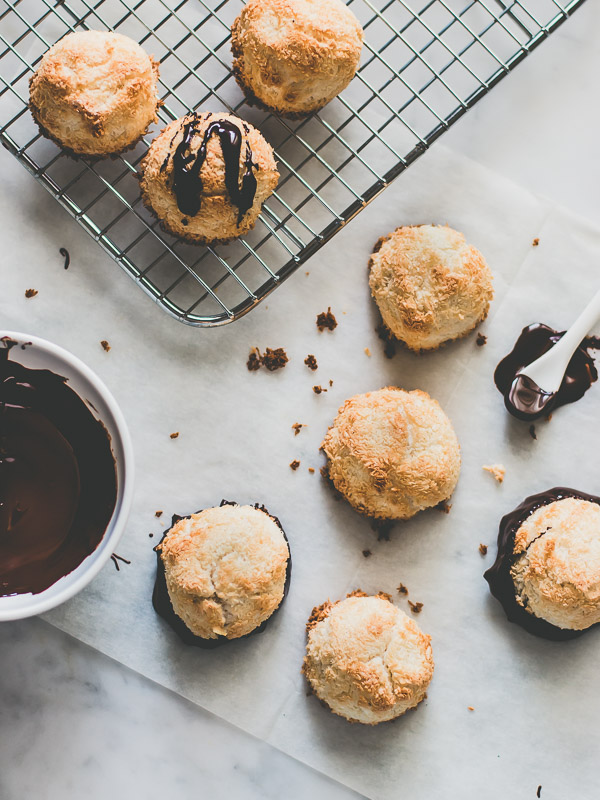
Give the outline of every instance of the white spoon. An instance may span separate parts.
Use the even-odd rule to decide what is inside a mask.
[[[521,418],[533,419],[542,415],[553,401],[561,386],[565,372],[576,349],[600,318],[600,289],[573,324],[553,347],[530,364],[521,368],[514,379],[505,400],[507,409]]]

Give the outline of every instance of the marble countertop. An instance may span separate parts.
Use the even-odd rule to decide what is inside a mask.
[[[0,799],[13,800],[36,796],[49,800],[81,798],[104,800],[107,796],[180,799],[198,795],[214,800],[324,797],[333,800],[358,796],[276,750],[110,660],[38,619],[0,624]],[[600,29],[600,6],[590,1],[443,138],[444,144],[591,219],[600,219],[600,160],[595,152],[600,111],[594,102],[596,75],[600,74],[600,53],[594,32]],[[89,239],[4,150],[0,152],[3,180],[0,186],[0,230],[5,247],[4,256],[16,270],[27,262],[29,246],[25,221],[32,208],[40,220],[35,236],[44,238],[48,253],[60,246],[90,248]],[[545,787],[543,797],[552,798],[551,786]]]

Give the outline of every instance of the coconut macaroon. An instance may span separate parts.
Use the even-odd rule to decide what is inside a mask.
[[[103,156],[113,155],[133,146],[157,118],[159,99],[157,91],[158,65],[135,41],[118,33],[98,31],[85,31],[68,34],[47,51],[30,81],[30,110],[42,133],[74,155]]]
[[[234,74],[248,101],[289,117],[301,117],[321,109],[343,90],[354,77],[359,64],[363,41],[363,31],[354,14],[341,0],[249,0],[232,26],[232,46]]]
[[[321,446],[328,458],[328,474],[334,485],[357,511],[375,518],[393,520],[407,519],[423,509],[434,506],[450,497],[458,480],[461,462],[459,445],[451,423],[437,402],[425,392],[417,390],[409,392],[392,387],[352,397],[341,407]]]
[[[275,190],[279,177],[272,148],[252,125],[230,114],[204,112],[190,114],[169,124],[153,142],[140,165],[142,198],[145,204],[157,217],[168,232],[192,242],[206,244],[225,242],[243,235],[254,227],[263,203]]]
[[[467,244],[464,235],[446,226],[422,225],[401,227],[377,242],[369,263],[369,284],[385,325],[394,336],[415,351],[435,349],[445,342],[459,338],[469,333],[486,317],[493,297],[492,274],[482,254],[474,247]]]
[[[251,633],[271,616],[283,601],[290,553],[284,534],[276,520],[260,507],[226,504],[207,509],[177,521],[157,547],[164,566],[167,590],[174,612],[194,635],[203,639],[234,639]]]
[[[389,596],[383,593],[371,597],[359,591],[334,604],[328,602],[314,609],[307,625],[308,639],[303,671],[315,695],[335,713],[350,721],[372,725],[397,718],[423,700],[433,675],[434,665],[430,636],[426,634],[403,612],[393,605]]]
[[[583,630],[600,622],[600,505],[575,497],[566,497],[536,509],[519,527],[514,538],[514,559],[510,572],[514,585],[517,603],[531,614],[561,629]]]

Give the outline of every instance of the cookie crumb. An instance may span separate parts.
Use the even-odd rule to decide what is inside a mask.
[[[312,387],[313,391],[317,395],[328,391],[327,389],[323,389],[321,385],[316,385]]]
[[[502,483],[504,479],[506,470],[504,466],[499,464],[494,464],[492,465],[485,465],[481,468],[485,471],[489,472],[498,483]]]
[[[309,473],[313,474],[315,473],[315,469],[311,467],[309,467],[308,470]]]
[[[479,553],[483,556],[487,555],[488,551],[488,546],[482,543],[480,543],[479,548]]]
[[[330,481],[328,470],[327,466],[322,466],[320,469],[320,473],[322,478],[328,481]]]
[[[179,432],[174,432],[170,434],[170,438],[173,439],[177,439],[179,436]]]
[[[337,326],[337,321],[335,315],[331,311],[331,307],[328,308],[326,312],[322,312],[317,315],[316,322],[317,327],[320,333],[327,329],[333,331]]]
[[[294,431],[294,435],[297,436],[300,432],[301,429],[307,425],[300,423],[296,422],[291,426]]]
[[[363,557],[367,558],[371,556],[372,554],[371,550],[367,549],[366,549],[362,551],[362,553]]]
[[[289,465],[292,470],[295,471],[299,468],[300,464],[300,461],[296,459],[289,464]]]
[[[310,354],[305,358],[304,363],[307,367],[313,371],[317,370],[318,366],[317,360],[314,355]]]
[[[408,599],[408,603],[410,608],[413,613],[418,614],[420,613],[422,609],[424,604],[421,602],[416,602],[414,603],[409,600]]]
[[[533,247],[537,247],[538,246],[540,241],[539,237],[537,237],[533,239],[532,244]],[[538,796],[539,798],[539,795]]]
[[[284,367],[288,363],[289,359],[286,352],[283,348],[266,348],[265,353],[261,353],[259,349],[255,347],[250,352],[246,366],[249,371],[257,371],[262,366],[271,371],[275,371]]]
[[[38,294],[38,290],[36,290],[32,288],[25,290],[25,297],[29,299],[34,297]]]
[[[487,336],[479,332],[477,335],[476,342],[477,346],[480,347],[486,345],[487,341]]]
[[[530,435],[532,439],[537,440],[535,425],[531,424],[533,425],[530,425],[528,430]]]
[[[448,514],[452,508],[452,504],[448,503],[447,500],[443,500],[438,503],[435,507],[435,509],[446,514]]]
[[[105,352],[109,352],[111,349],[111,347],[108,341],[106,340],[101,340],[101,342],[100,343]]]
[[[330,379],[329,382],[329,387],[332,387],[333,385],[333,380]]]
[[[371,357],[371,352],[369,348],[365,346],[364,351],[367,357]]]
[[[397,588],[397,592],[402,595],[407,596],[409,592],[407,588],[404,584],[400,583]]]
[[[547,422],[551,421],[553,415],[551,411],[545,418],[545,419]]]
[[[155,516],[156,518],[160,518],[162,516],[163,512],[162,510],[158,510],[155,512]]]
[[[468,710],[470,711],[474,711],[474,707],[472,706],[468,706]]]

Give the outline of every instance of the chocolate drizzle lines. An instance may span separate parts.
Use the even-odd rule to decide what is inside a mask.
[[[535,615],[519,604],[516,599],[514,583],[511,574],[511,568],[517,559],[538,539],[546,534],[551,528],[544,529],[530,542],[525,550],[514,554],[514,545],[516,533],[526,519],[538,509],[561,499],[570,497],[600,504],[600,497],[562,487],[555,487],[544,492],[528,497],[515,509],[503,517],[500,523],[498,537],[498,551],[495,563],[483,575],[489,585],[492,595],[498,599],[502,605],[509,621],[514,622],[533,634],[550,640],[561,641],[578,637],[586,631],[560,628]]]
[[[230,120],[224,119],[215,119],[206,126],[200,145],[194,152],[191,145],[195,136],[200,135],[202,123],[206,123],[211,114],[203,118],[196,113],[185,118],[183,129],[183,136],[173,155],[173,171],[174,179],[173,188],[179,209],[183,214],[194,216],[201,210],[203,183],[200,172],[207,158],[207,149],[210,138],[215,134],[219,138],[225,166],[225,183],[231,202],[238,208],[238,226],[253,204],[257,187],[257,181],[253,170],[259,167],[253,161],[253,152],[246,138],[242,173],[240,177],[240,162],[243,136],[239,126]],[[168,155],[160,169],[164,171],[168,162]],[[244,125],[244,129],[247,134],[249,129]]]
[[[67,249],[63,247],[61,247],[59,251],[60,255],[65,259],[64,264],[64,269],[66,270],[69,268],[70,264],[70,255]]]

